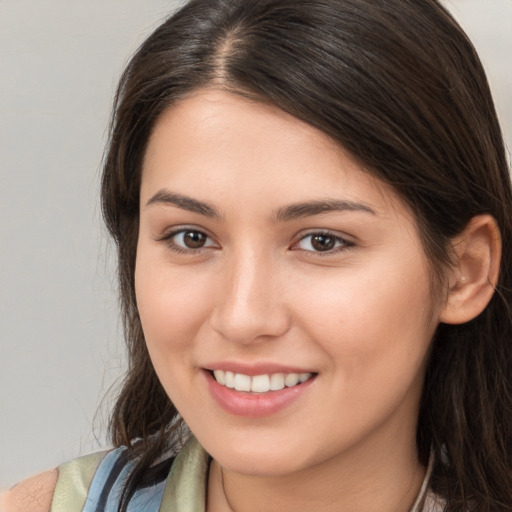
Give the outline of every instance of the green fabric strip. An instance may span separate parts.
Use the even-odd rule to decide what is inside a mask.
[[[206,484],[210,460],[209,456],[196,439],[192,436],[187,442],[176,458],[173,464],[167,480],[159,512],[205,512],[206,488]]]
[[[59,466],[58,470],[59,474],[51,506],[50,512],[81,512],[85,504],[89,488],[99,463],[107,452],[98,452],[78,458]]]

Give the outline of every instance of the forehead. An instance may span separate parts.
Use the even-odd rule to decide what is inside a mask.
[[[249,197],[267,198],[269,204],[303,201],[315,198],[355,200],[372,203],[372,208],[381,214],[397,208],[408,210],[392,189],[368,172],[330,137],[321,131],[274,106],[249,100],[233,94],[217,90],[201,90],[175,104],[164,112],[156,123],[147,148],[143,166],[141,198],[142,203],[161,188],[203,199],[211,199],[214,194],[216,202],[237,202],[246,209],[250,204]]]
[[[151,135],[145,159],[144,166],[148,166],[158,152],[162,156],[163,145],[173,145],[174,156],[178,156],[177,146],[186,142],[195,143],[200,142],[200,150],[208,150],[212,159],[222,153],[224,157],[235,150],[246,153],[247,157],[262,154],[263,148],[268,159],[273,156],[285,158],[289,150],[295,151],[298,145],[302,145],[302,151],[323,151],[326,158],[334,156],[342,150],[333,140],[319,130],[274,106],[252,100],[220,90],[208,89],[197,91],[172,105],[160,116]],[[190,149],[188,143],[183,149]]]

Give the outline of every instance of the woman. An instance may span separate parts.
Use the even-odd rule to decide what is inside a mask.
[[[211,511],[294,510],[421,511],[512,510],[511,267],[512,193],[503,144],[483,70],[467,37],[437,1],[313,0],[198,0],[190,2],[157,29],[136,53],[122,77],[115,105],[102,189],[104,216],[118,247],[120,280],[130,361],[127,377],[112,416],[111,429],[115,450],[76,461],[18,488],[18,495],[39,489],[39,510],[149,510]]]

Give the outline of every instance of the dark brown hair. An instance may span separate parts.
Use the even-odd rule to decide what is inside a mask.
[[[447,500],[446,511],[512,511],[512,191],[504,147],[486,77],[474,49],[460,27],[436,0],[192,0],[168,19],[141,45],[124,72],[116,96],[102,184],[102,202],[106,223],[117,244],[121,296],[130,366],[111,418],[111,432],[114,445],[131,444],[135,438],[142,439],[137,449],[142,455],[127,484],[122,510],[157,456],[172,443],[181,420],[159,382],[148,355],[137,310],[134,287],[141,165],[148,140],[157,119],[167,107],[199,88],[213,86],[272,104],[323,131],[351,153],[367,171],[392,186],[415,214],[427,256],[439,277],[450,261],[450,239],[461,232],[473,216],[487,212],[496,219],[502,234],[503,252],[499,281],[491,302],[482,314],[465,325],[440,325],[433,341],[420,410],[417,439],[420,460],[425,464],[431,447],[437,459],[431,487]]]

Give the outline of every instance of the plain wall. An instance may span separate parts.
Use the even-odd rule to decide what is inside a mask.
[[[100,167],[110,107],[117,79],[131,54],[178,2],[166,0],[0,0],[0,322],[2,335],[0,345],[0,486],[5,487],[25,476],[105,445],[106,418],[94,415],[106,391],[120,374],[123,363],[123,348],[118,321],[118,306],[115,290],[114,251],[102,226],[98,197]]]
[[[98,200],[99,172],[110,105],[116,81],[130,54],[178,2],[159,0],[44,0],[0,0],[0,323],[2,335],[0,346],[0,487],[9,486],[21,478],[105,445],[105,430],[109,401],[96,413],[106,391],[121,375],[124,362],[122,340],[118,323],[114,253],[101,224]],[[512,2],[508,0],[451,0],[448,5],[473,39],[487,69],[509,148],[512,144]]]

